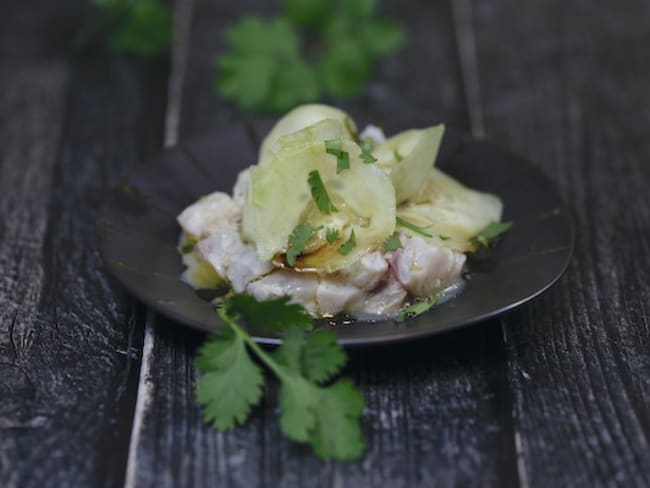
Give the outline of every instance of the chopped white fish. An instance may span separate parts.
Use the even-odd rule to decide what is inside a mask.
[[[415,296],[419,297],[430,296],[459,279],[466,258],[464,254],[430,243],[419,237],[401,237],[402,248],[387,254],[394,275],[406,290]]]
[[[343,270],[341,273],[344,278],[353,285],[364,290],[373,290],[385,276],[389,267],[388,263],[381,252],[377,251],[366,255]]]
[[[223,231],[214,234],[198,243],[196,248],[200,256],[211,264],[219,275],[227,279],[236,293],[241,293],[245,290],[248,283],[270,272],[274,268],[270,261],[261,261],[257,256],[254,247],[243,243],[238,233],[234,231]]]
[[[279,269],[259,279],[248,284],[247,289],[247,293],[260,301],[275,299],[283,296],[287,296],[291,297],[291,303],[295,303],[303,305],[309,312],[313,314],[317,313],[318,309],[316,302],[316,292],[319,282],[318,277],[315,273],[299,272],[288,270]]]
[[[372,293],[368,294],[365,299],[357,305],[357,309],[352,311],[359,313],[386,317],[396,314],[403,305],[408,294],[399,281],[389,274],[389,278],[376,290]]]
[[[362,140],[368,138],[370,138],[376,145],[385,142],[386,138],[383,130],[379,127],[369,124],[364,129],[360,134],[359,137]]]
[[[228,194],[221,192],[215,192],[211,194],[203,197],[193,204],[188,207],[177,217],[177,221],[186,233],[198,238],[203,238],[220,231],[238,231],[241,218],[241,206],[236,204]]]
[[[235,204],[242,208],[243,208],[248,190],[250,180],[250,176],[251,168],[249,167],[238,174],[235,184],[233,188],[233,196],[232,198]]]
[[[316,291],[316,298],[319,309],[322,314],[331,315],[344,311],[355,309],[357,304],[364,299],[365,295],[364,291],[350,284],[340,277],[322,276]]]

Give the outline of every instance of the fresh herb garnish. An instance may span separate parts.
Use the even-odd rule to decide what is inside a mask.
[[[399,162],[403,161],[404,158],[400,153],[398,149],[395,149],[393,152],[395,158],[397,162]]]
[[[364,408],[363,396],[350,380],[342,379],[327,387],[321,385],[339,372],[346,361],[346,355],[330,331],[319,331],[307,336],[304,331],[311,329],[312,322],[302,306],[288,304],[288,297],[266,302],[256,302],[254,298],[236,295],[226,299],[217,312],[228,328],[213,336],[201,347],[195,364],[201,373],[196,383],[196,398],[204,407],[203,412],[204,420],[220,430],[228,430],[245,422],[250,414],[251,408],[260,402],[263,394],[264,375],[261,367],[252,360],[253,355],[276,376],[280,383],[279,401],[281,430],[289,439],[310,444],[318,456],[324,459],[352,460],[360,458],[365,448],[359,421]],[[264,325],[268,316],[275,318],[274,323],[283,325],[276,332],[287,331],[282,345],[273,353],[265,352],[242,327],[242,323]]]
[[[362,150],[365,151],[369,152],[373,150],[375,146],[375,140],[371,137],[364,137],[360,142],[359,144]]]
[[[397,225],[407,228],[417,233],[430,238],[434,236],[427,232],[425,228],[412,223],[398,216],[396,220]]]
[[[449,240],[452,238],[449,236],[440,234],[439,236],[438,236],[440,240],[445,241]]]
[[[376,15],[377,2],[373,0],[340,0],[333,2],[321,0],[283,0],[284,14],[273,19],[246,16],[225,33],[229,51],[217,58],[218,74],[217,85],[220,95],[246,109],[276,112],[285,111],[300,103],[315,101],[324,95],[336,97],[347,97],[360,95],[373,72],[374,64],[382,57],[391,53],[403,43],[404,32],[397,24]]]
[[[417,301],[409,305],[402,308],[399,313],[395,320],[397,323],[401,323],[408,319],[418,316],[432,308],[437,302],[437,297],[431,297],[420,301]]]
[[[482,230],[475,236],[470,239],[470,242],[476,246],[481,247],[488,247],[494,239],[506,232],[512,227],[512,222],[492,222]]]
[[[362,148],[362,152],[360,154],[360,159],[361,157],[363,163],[367,164],[371,164],[377,161],[377,160],[369,151]]]
[[[312,170],[308,176],[308,183],[310,187],[311,194],[313,199],[321,213],[325,214],[329,214],[337,211],[327,192],[318,170]]]
[[[339,229],[333,228],[328,228],[326,231],[326,239],[329,245],[333,244],[340,239],[340,233]]]
[[[356,245],[356,240],[355,236],[354,229],[353,229],[347,241],[339,247],[337,251],[341,254],[346,255],[350,253]]]
[[[383,249],[387,252],[389,252],[401,248],[401,242],[397,236],[393,235],[387,237],[383,244]]]
[[[290,266],[294,266],[297,258],[301,254],[312,235],[313,231],[312,225],[306,222],[295,227],[289,238],[289,246],[286,252],[286,258],[287,262]]]
[[[333,155],[337,157],[337,174],[350,167],[349,154],[348,152],[342,150],[342,142],[340,138],[329,140],[325,140],[326,153]]]
[[[81,29],[75,40],[77,46],[83,47],[95,40],[104,40],[109,48],[116,51],[129,53],[144,57],[153,57],[166,50],[170,46],[172,38],[172,17],[168,6],[160,0],[92,0],[99,9],[99,14]]]

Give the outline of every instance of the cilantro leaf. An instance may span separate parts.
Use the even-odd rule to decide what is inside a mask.
[[[242,320],[254,329],[281,332],[293,326],[297,326],[306,329],[311,328],[313,321],[302,305],[296,304],[289,304],[290,297],[283,297],[262,302],[257,301],[253,296],[238,294],[226,299],[222,305],[223,313],[237,320]]]
[[[354,229],[353,229],[347,241],[339,247],[337,251],[341,254],[345,255],[349,254],[356,245],[356,240],[355,236]]]
[[[325,388],[316,386],[300,376],[292,374],[282,383],[279,398],[281,413],[280,423],[283,433],[290,438],[302,442],[309,442],[320,457],[326,459],[352,460],[357,458],[362,454],[365,447],[362,436],[359,420],[364,408],[363,398],[360,393],[349,380],[341,380],[329,387]]]
[[[289,238],[289,247],[286,252],[286,256],[287,262],[290,266],[294,266],[297,258],[301,254],[312,235],[313,231],[312,225],[306,222],[295,227]]]
[[[482,230],[475,236],[470,239],[470,242],[476,246],[488,247],[494,239],[506,232],[512,227],[512,222],[492,222]]]
[[[335,335],[328,331],[317,331],[305,337],[304,329],[294,327],[288,330],[281,346],[273,353],[273,357],[278,363],[303,376],[308,380],[314,383],[322,383],[338,373],[347,360],[346,356],[341,346],[337,344]]]
[[[168,6],[159,0],[94,0],[93,2],[100,10],[99,14],[81,29],[74,42],[79,46],[83,46],[95,39],[105,39],[108,47],[115,51],[129,53],[144,57],[153,57],[168,49],[172,40],[172,17]]]
[[[403,227],[407,228],[423,236],[431,238],[433,235],[429,233],[422,227],[412,223],[400,217],[396,217],[396,224]]]
[[[362,148],[362,153],[361,151],[360,157],[365,164],[371,164],[377,161],[377,157],[376,159],[369,151]]]
[[[224,98],[235,102],[244,108],[270,112],[285,111],[298,104],[316,100],[319,95],[318,83],[314,71],[300,54],[300,39],[291,24],[284,18],[269,20],[249,16],[244,18],[226,32],[226,39],[231,51],[218,57],[217,62],[218,73],[217,86],[219,92]]]
[[[394,149],[393,153],[396,161],[399,162],[403,161],[404,158],[400,153],[398,149]]]
[[[396,319],[395,319],[397,323],[401,323],[410,318],[420,315],[425,312],[432,308],[437,302],[437,297],[431,297],[421,301],[417,301],[413,303],[402,308],[399,313]]]
[[[342,348],[336,341],[336,337],[332,332],[321,330],[309,335],[303,347],[302,358],[302,370],[306,378],[316,383],[320,383],[329,380],[333,375],[337,374],[346,362],[347,358]]]
[[[439,236],[438,236],[440,240],[447,241],[445,240],[449,240],[452,238],[449,236],[440,234]]]
[[[243,339],[231,330],[227,330],[213,337],[200,348],[195,364],[202,373],[196,383],[196,397],[198,402],[204,406],[203,414],[206,421],[221,430],[230,430],[237,424],[244,424],[250,412],[251,407],[259,403],[262,395],[263,376],[260,368],[251,360],[246,351]]]
[[[326,231],[326,239],[329,244],[333,244],[340,239],[340,233],[339,229],[333,228],[328,228]]]
[[[383,244],[383,249],[388,252],[401,248],[401,242],[397,236],[393,235],[392,235],[387,238],[386,239]]]
[[[310,187],[311,194],[313,199],[321,213],[328,214],[338,211],[332,202],[326,190],[318,170],[312,170],[308,176],[308,183]]]
[[[283,6],[286,12],[287,17],[294,23],[299,25],[310,26],[318,25],[327,15],[331,6],[330,0],[283,0]]]

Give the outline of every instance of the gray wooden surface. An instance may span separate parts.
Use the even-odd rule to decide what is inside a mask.
[[[175,6],[176,44],[170,57],[152,61],[99,52],[83,55],[70,49],[70,42],[88,7],[81,1],[28,0],[10,5],[0,20],[0,433],[0,486],[349,486],[400,487],[423,486],[650,486],[650,277],[650,137],[650,53],[650,4],[642,1],[470,0],[383,2],[385,12],[408,26],[408,44],[400,53],[383,63],[364,98],[341,104],[363,122],[374,120],[393,130],[440,120],[457,129],[482,134],[527,157],[557,184],[574,216],[577,233],[575,257],[565,277],[545,295],[500,319],[415,343],[352,351],[347,371],[363,389],[368,407],[363,419],[369,450],[361,463],[324,463],[281,437],[277,427],[273,385],[247,426],[225,435],[205,427],[192,397],[192,357],[203,336],[153,314],[132,299],[106,272],[95,245],[94,220],[103,193],[133,164],[166,145],[223,123],[249,119],[214,95],[213,58],[223,47],[222,30],[246,11],[273,12],[273,3],[249,1],[178,0]]]

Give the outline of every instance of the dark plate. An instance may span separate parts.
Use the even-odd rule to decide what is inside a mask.
[[[571,220],[561,198],[548,180],[527,161],[489,143],[447,132],[437,165],[471,187],[497,194],[504,200],[504,219],[514,221],[514,225],[487,257],[469,260],[470,277],[460,295],[422,315],[398,325],[393,321],[340,323],[332,325],[320,320],[319,326],[332,327],[341,343],[347,345],[362,345],[406,340],[450,330],[488,319],[512,309],[542,293],[562,275],[570,259],[574,240]],[[210,305],[178,279],[183,269],[176,248],[179,231],[175,218],[185,207],[202,195],[218,190],[230,192],[238,171],[256,161],[255,127],[229,126],[194,138],[157,156],[134,169],[124,183],[110,192],[100,212],[98,227],[100,248],[108,268],[134,295],[157,311],[183,324],[205,331],[214,330],[223,325]],[[277,344],[277,336],[252,331],[259,343]]]

